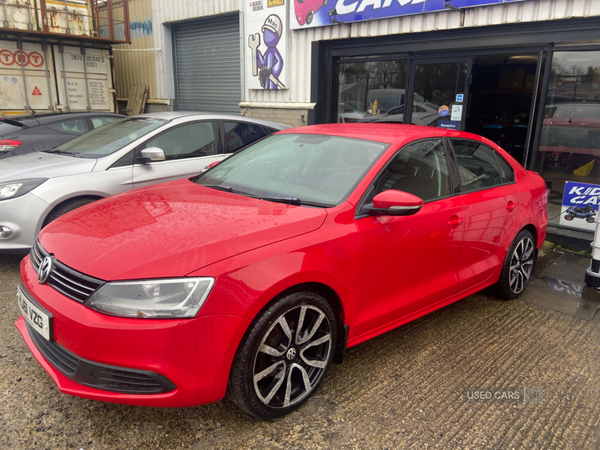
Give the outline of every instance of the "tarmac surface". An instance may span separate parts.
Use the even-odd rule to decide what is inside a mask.
[[[600,294],[582,285],[589,258],[547,246],[536,267],[536,277],[520,299],[508,302],[498,300],[486,292],[474,295],[349,350],[342,365],[333,365],[319,391],[297,412],[271,422],[250,419],[227,400],[212,405],[186,409],[158,409],[109,404],[63,395],[33,357],[13,324],[20,314],[16,303],[19,257],[0,255],[0,449],[114,449],[245,448],[268,449],[297,448],[366,449],[438,448],[443,449],[599,449],[600,445]]]

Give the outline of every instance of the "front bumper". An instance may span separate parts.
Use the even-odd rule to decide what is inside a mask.
[[[42,217],[44,217],[50,205],[31,193],[27,193],[19,197],[0,201],[0,226],[4,226],[10,228],[13,233],[9,238],[4,239],[0,239],[0,253],[25,252],[31,247],[41,224]]]
[[[144,406],[175,407],[193,406],[215,402],[223,398],[226,390],[230,367],[239,343],[249,323],[248,319],[236,316],[218,315],[177,320],[161,320],[129,319],[106,316],[90,309],[64,296],[49,286],[39,284],[27,256],[20,265],[23,285],[29,297],[53,315],[53,346],[58,346],[74,358],[68,373],[56,359],[65,356],[43,357],[53,349],[40,350],[39,345],[50,345],[46,341],[33,330],[29,331],[24,318],[20,317],[15,324],[35,358],[50,375],[63,393],[103,401]],[[155,386],[163,386],[159,393],[147,393],[115,392],[115,384],[102,385],[97,383],[89,366],[130,374],[140,373],[156,382]],[[123,374],[111,372],[117,378]]]

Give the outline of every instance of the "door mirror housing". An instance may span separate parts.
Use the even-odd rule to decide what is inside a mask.
[[[377,194],[373,199],[373,206],[367,208],[369,215],[378,215],[405,216],[412,215],[418,212],[423,205],[423,200],[415,195],[406,192],[390,189]]]
[[[144,148],[140,153],[140,157],[136,161],[145,164],[151,162],[165,161],[166,157],[164,152],[161,148],[155,147]]]

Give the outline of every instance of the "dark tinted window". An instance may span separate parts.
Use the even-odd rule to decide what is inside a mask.
[[[212,122],[198,122],[180,126],[164,133],[146,143],[145,148],[156,147],[160,148],[165,152],[166,160],[172,160],[212,155],[216,154],[215,139]]]
[[[496,151],[486,145],[476,141],[457,139],[450,139],[459,168],[462,192],[474,191],[491,187],[501,184],[502,180],[500,174],[496,157]]]
[[[236,122],[223,122],[225,128],[226,140],[228,147],[228,153],[232,153],[240,149],[253,142],[266,136],[267,132],[260,126],[252,124]]]

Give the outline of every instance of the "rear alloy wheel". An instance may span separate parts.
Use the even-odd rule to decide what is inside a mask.
[[[320,295],[310,292],[300,292],[287,295],[276,302],[259,316],[250,327],[247,336],[241,344],[232,367],[229,384],[230,393],[237,404],[248,413],[258,418],[273,418],[285,415],[296,409],[316,391],[331,363],[336,341],[335,315],[329,303]]]
[[[522,230],[517,236],[513,242],[506,257],[498,283],[498,289],[501,297],[508,300],[517,298],[525,289],[530,280],[532,274],[536,256],[536,249],[532,234],[526,230]]]

